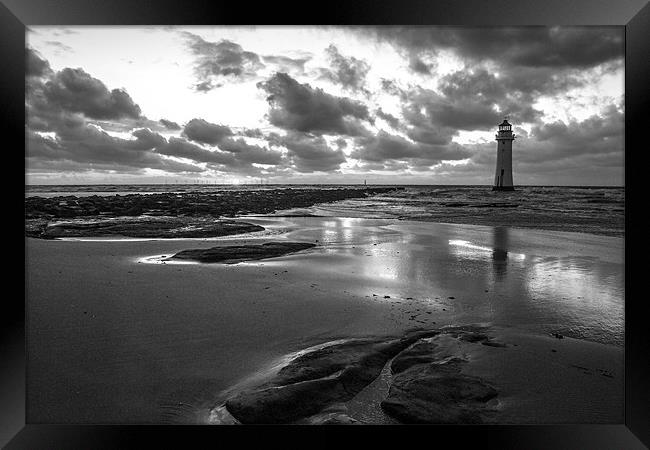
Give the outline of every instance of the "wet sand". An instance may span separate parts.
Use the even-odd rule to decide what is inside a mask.
[[[211,409],[220,403],[231,388],[263,371],[292,352],[335,339],[398,334],[415,327],[426,328],[476,323],[487,324],[512,346],[505,348],[475,346],[462,351],[471,359],[465,370],[500,383],[506,423],[619,422],[623,412],[623,239],[585,234],[387,220],[322,217],[248,217],[242,219],[267,228],[266,232],[217,239],[53,241],[27,239],[28,413],[29,422],[156,423],[206,423]],[[217,242],[260,243],[271,239],[315,243],[314,248],[281,257],[232,265],[164,262],[154,258],[191,248],[210,248]],[[549,333],[560,333],[567,338],[557,340]]]

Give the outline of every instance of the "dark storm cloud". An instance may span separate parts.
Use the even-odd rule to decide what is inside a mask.
[[[420,135],[424,136],[433,132],[438,135],[444,140],[444,135],[437,131],[441,129],[447,130],[446,134],[450,134],[449,138],[459,129],[470,130],[491,128],[496,124],[500,114],[493,110],[492,105],[472,98],[452,98],[439,95],[432,91],[417,88],[410,96],[410,102],[403,105],[403,114],[407,123],[413,127],[411,133],[415,136]]]
[[[244,136],[252,138],[256,138],[260,139],[264,138],[264,134],[261,130],[257,128],[253,129],[246,128],[241,132]]]
[[[207,149],[181,138],[171,137],[167,143],[156,148],[156,153],[206,163],[215,169],[223,171],[232,171],[247,174],[260,174],[260,169],[251,164],[279,165],[282,163],[282,154],[278,151],[269,150],[258,146],[248,144],[242,140],[225,139],[220,144],[218,149]]]
[[[277,72],[268,81],[257,83],[258,88],[262,89],[268,93],[267,100],[271,107],[268,115],[270,123],[283,129],[320,134],[338,134],[356,136],[367,132],[360,121],[366,121],[370,120],[367,106],[352,99],[330,95],[319,88],[313,88],[308,84],[301,84],[285,73]]]
[[[224,169],[247,173],[257,173],[259,169],[252,167],[253,163],[276,165],[282,163],[282,153],[251,145],[240,139],[229,139],[233,134],[229,127],[209,123],[202,119],[192,119],[184,128],[183,134],[200,143],[219,144],[219,149],[210,150],[181,138],[173,137],[168,140],[148,127],[133,128],[139,124],[153,124],[158,129],[167,130],[169,126],[181,128],[168,120],[152,121],[144,117],[122,117],[118,114],[99,114],[100,106],[106,104],[107,89],[101,89],[103,84],[83,72],[83,79],[91,87],[82,89],[68,89],[74,93],[91,92],[92,96],[81,101],[75,96],[53,96],[58,101],[52,101],[53,86],[71,87],[64,75],[69,72],[65,69],[51,77],[56,80],[38,84],[27,96],[28,125],[27,144],[28,167],[45,167],[47,161],[54,167],[83,164],[109,171],[110,167],[123,172],[137,171],[147,168],[176,172],[200,172],[204,169],[193,164],[175,161],[167,156],[178,157]],[[107,130],[131,132],[131,140],[110,135]],[[92,120],[91,117],[119,116],[111,121]],[[39,135],[36,131],[55,133],[53,138],[48,135]],[[62,89],[57,89],[55,93],[60,94]],[[102,101],[92,103],[94,98]]]
[[[33,158],[42,157],[49,159],[56,159],[56,155],[61,155],[63,150],[59,142],[55,139],[40,135],[35,132],[28,130],[26,133],[26,155]]]
[[[362,89],[365,83],[366,76],[370,69],[370,65],[364,61],[351,56],[347,57],[342,55],[334,45],[331,45],[325,50],[331,65],[331,69],[321,69],[321,73],[323,77],[341,85],[345,88],[355,91]]]
[[[394,95],[401,98],[404,98],[406,92],[398,86],[394,80],[390,80],[382,78],[381,81],[381,86],[383,91],[389,94]]]
[[[430,75],[434,66],[433,64],[428,64],[423,61],[418,56],[412,55],[409,59],[409,68],[415,72],[426,75]]]
[[[388,124],[394,128],[398,128],[399,126],[399,119],[392,115],[383,111],[380,107],[377,111],[375,111],[376,116],[382,119],[388,123]]]
[[[497,27],[473,28],[461,27],[388,27],[366,28],[361,30],[388,41],[416,54],[422,51],[452,50],[467,58],[474,60],[484,60],[489,59],[510,65],[531,67],[580,68],[590,67],[622,57],[624,53],[624,31],[622,27],[519,27],[515,28]]]
[[[278,151],[270,150],[261,146],[248,144],[242,139],[235,139],[227,138],[220,142],[218,146],[221,150],[233,154],[239,162],[263,164],[268,165],[279,165],[282,161],[282,153]]]
[[[171,172],[202,172],[203,168],[191,163],[176,161],[167,157],[183,158],[199,163],[207,163],[210,167],[250,174],[258,174],[261,170],[252,164],[283,166],[285,162],[280,151],[249,144],[242,139],[231,138],[233,132],[229,127],[210,123],[202,119],[193,119],[183,127],[183,135],[197,143],[173,136],[168,140],[154,130],[182,129],[179,125],[168,120],[152,121],[143,116],[126,92],[118,90],[109,91],[103,83],[80,69],[65,69],[56,73],[50,72],[48,63],[29,50],[26,56],[30,59],[34,81],[27,93],[28,130],[26,135],[28,167],[41,170],[51,167],[77,167],[85,165],[91,170],[115,170],[140,173],[145,168],[165,170]],[[113,136],[107,130],[131,133],[131,139]],[[196,143],[218,145],[218,148],[207,149]],[[42,136],[37,131],[49,133]],[[264,136],[258,129],[258,137]]]
[[[504,115],[508,115],[518,122],[536,122],[542,114],[532,106],[540,92],[536,92],[537,89],[547,88],[547,93],[559,91],[554,87],[547,86],[542,83],[528,90],[517,88],[511,75],[496,76],[485,69],[480,68],[468,71],[458,71],[442,77],[439,83],[440,94],[430,90],[415,88],[406,94],[406,101],[403,105],[404,118],[417,129],[412,131],[412,139],[433,143],[443,143],[427,141],[425,137],[433,132],[443,139],[446,134],[449,138],[454,134],[454,130],[484,130],[491,129],[500,122]],[[447,128],[446,132],[440,133],[440,128]]]
[[[183,131],[183,135],[195,141],[212,145],[216,145],[218,143],[224,138],[233,134],[230,128],[226,126],[210,123],[202,119],[196,119],[196,118],[189,121],[185,126]]]
[[[54,75],[44,86],[44,95],[52,107],[56,106],[71,112],[79,112],[92,119],[118,119],[127,117],[134,118],[140,117],[141,112],[139,106],[135,104],[126,91],[119,89],[108,90],[104,83],[97,79],[92,77],[82,69],[65,68]]]
[[[65,161],[82,164],[93,165],[101,165],[104,169],[112,167],[116,170],[123,170],[128,167],[135,169],[151,168],[173,172],[200,171],[201,169],[193,165],[165,159],[152,152],[153,148],[165,142],[164,138],[148,130],[136,130],[133,134],[134,139],[124,139],[111,136],[104,131],[92,125],[85,125],[59,129],[55,139],[44,137],[32,132],[28,133],[27,151],[28,167],[32,167],[37,161]]]
[[[331,171],[338,170],[341,164],[345,162],[346,158],[339,143],[339,148],[335,149],[330,148],[325,140],[322,136],[317,136],[299,132],[291,132],[284,136],[272,135],[268,138],[273,144],[285,147],[288,151],[288,155],[294,169],[300,172]]]
[[[30,85],[26,97],[27,122],[26,155],[28,168],[45,168],[87,166],[87,170],[118,170],[123,172],[138,171],[148,168],[176,172],[195,172],[203,170],[195,165],[169,160],[154,152],[155,148],[166,144],[164,137],[148,128],[132,128],[138,124],[153,124],[160,127],[159,123],[152,121],[141,115],[139,108],[125,91],[115,89],[111,91],[99,80],[94,78],[81,69],[66,68],[56,73],[42,69],[50,67],[46,60],[34,59],[40,69],[34,73],[43,74],[43,79]],[[131,140],[110,135],[100,124],[123,132],[131,130]],[[54,134],[39,135],[37,131]]]
[[[264,65],[257,54],[243,49],[239,44],[223,39],[218,42],[210,42],[194,34],[187,32],[181,32],[187,40],[190,50],[196,56],[194,69],[197,80],[196,89],[200,91],[207,91],[221,86],[227,82],[235,82],[244,81],[255,77],[258,70],[262,69]]]
[[[208,150],[198,145],[181,138],[171,137],[167,143],[156,148],[157,153],[170,156],[189,159],[195,161],[216,164],[232,164],[234,158],[229,154],[218,151],[214,151]]]
[[[37,52],[30,48],[26,48],[26,75],[36,77],[42,77],[52,72],[48,61],[40,57],[40,56]]]
[[[624,149],[624,113],[612,104],[601,115],[594,115],[582,121],[573,120],[566,123],[559,121],[551,123],[534,125],[531,131],[529,141],[523,145],[526,151],[521,152],[520,161],[535,163],[547,160],[560,160],[569,159],[581,155],[591,155],[613,153],[622,156]]]
[[[409,60],[412,69],[424,69],[417,62],[423,54],[430,55],[443,50],[452,50],[464,63],[464,68],[440,78],[437,92],[418,87],[400,88],[390,80],[383,80],[383,91],[398,97],[402,101],[403,115],[408,126],[405,131],[410,138],[420,142],[436,143],[436,136],[443,140],[455,132],[447,130],[491,130],[506,114],[516,123],[539,123],[543,114],[533,106],[540,97],[560,95],[573,88],[589,86],[600,72],[620,70],[623,53],[623,30],[615,27],[575,27],[463,28],[439,27],[393,27],[363,28],[364,32],[372,34],[395,45]]]
[[[160,123],[166,128],[170,130],[180,130],[181,126],[175,122],[165,119],[160,119]]]
[[[373,162],[382,162],[392,160],[409,160],[416,164],[426,161],[426,164],[431,165],[436,164],[443,160],[457,160],[464,159],[472,155],[471,153],[458,144],[450,143],[443,145],[426,144],[417,142],[412,142],[398,135],[392,135],[380,130],[376,136],[365,137],[357,138],[355,143],[356,149],[351,153],[351,157],[364,161]]]
[[[141,129],[133,130],[132,134],[136,139],[135,143],[131,143],[132,148],[143,150],[153,149],[162,145],[166,142],[165,138],[159,134],[155,133],[148,129],[145,128]]]

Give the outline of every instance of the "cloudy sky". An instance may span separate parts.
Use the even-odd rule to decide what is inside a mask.
[[[624,159],[624,35],[622,27],[518,28],[396,27],[33,27],[27,33],[27,148],[26,153],[27,183],[37,184],[208,182],[228,183],[361,183],[434,184],[492,184],[496,153],[495,130],[506,115],[514,125],[513,166],[515,185],[623,185]]]

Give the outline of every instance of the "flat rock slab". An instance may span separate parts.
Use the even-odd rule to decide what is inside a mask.
[[[180,251],[166,260],[190,260],[205,263],[233,263],[251,260],[256,260],[281,256],[314,247],[316,245],[311,243],[291,242],[269,242],[262,244],[251,244],[239,245],[219,246],[206,249],[191,249]]]
[[[225,405],[230,414],[242,423],[264,423],[268,424],[293,423],[313,416],[334,405],[350,400],[377,377],[387,362],[397,354],[421,338],[438,334],[430,331],[413,333],[399,339],[381,338],[357,339],[325,347],[300,356],[281,369],[273,379],[257,388],[242,392],[227,400]],[[341,423],[348,419],[344,416],[339,415],[327,419]]]
[[[199,218],[153,217],[134,218],[125,217],[121,218],[110,218],[90,220],[74,220],[63,222],[51,222],[40,220],[28,220],[26,224],[26,236],[44,239],[50,239],[72,237],[108,237],[115,236],[141,238],[191,238],[214,237],[253,232],[265,230],[260,226],[240,221]]]

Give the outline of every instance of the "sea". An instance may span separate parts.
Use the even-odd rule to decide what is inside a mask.
[[[569,186],[518,186],[514,192],[491,191],[491,186],[473,185],[394,185],[402,189],[385,194],[318,205],[309,209],[311,214],[344,217],[371,218],[391,218],[407,220],[538,229],[574,232],[623,237],[625,233],[625,187]],[[165,192],[183,193],[198,192],[206,193],[228,190],[242,191],[284,189],[320,189],[353,188],[365,189],[365,185],[251,184],[229,185],[199,184],[135,184],[131,185],[27,185],[25,196],[55,197],[74,196],[101,196],[160,193]],[[385,187],[393,185],[371,185],[366,187]]]

